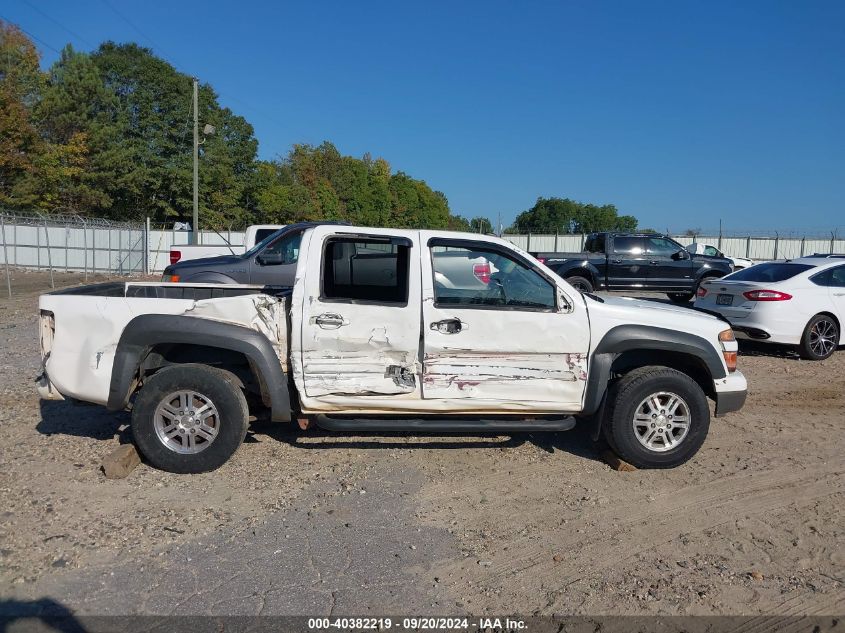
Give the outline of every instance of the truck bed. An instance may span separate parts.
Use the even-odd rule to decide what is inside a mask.
[[[62,289],[49,293],[47,295],[64,295],[110,297],[145,298],[191,300],[201,300],[240,296],[252,294],[266,294],[278,297],[290,295],[292,289],[288,287],[240,285],[196,284],[149,282],[106,282]]]

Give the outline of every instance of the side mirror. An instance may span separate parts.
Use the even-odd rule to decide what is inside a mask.
[[[690,259],[690,256],[687,250],[681,250],[679,251],[678,251],[672,255],[672,259],[680,261],[681,260],[685,260]]]
[[[283,257],[281,253],[272,251],[268,252],[262,253],[256,257],[256,260],[259,265],[280,265],[284,263]]]

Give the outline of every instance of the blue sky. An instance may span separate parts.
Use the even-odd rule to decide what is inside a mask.
[[[5,0],[0,15],[36,36],[46,65],[54,60],[65,42],[88,51],[104,40],[137,41],[217,89],[221,101],[253,123],[264,159],[286,153],[293,143],[332,140],[343,153],[359,156],[368,151],[447,194],[454,212],[509,222],[539,196],[561,196],[599,204],[612,203],[654,229],[713,228],[722,220],[727,230],[845,230],[845,2],[592,1],[548,2],[269,2],[74,0]]]

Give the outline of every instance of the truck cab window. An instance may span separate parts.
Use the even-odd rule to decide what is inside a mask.
[[[333,237],[326,240],[323,257],[323,299],[341,301],[361,301],[404,304],[408,299],[408,285],[410,245],[386,240],[351,237]]]
[[[551,310],[555,308],[555,287],[537,272],[520,261],[498,250],[479,243],[478,248],[461,246],[433,245],[431,251],[434,279],[435,304],[439,306],[482,307],[496,307],[506,309],[532,309]]]
[[[256,259],[260,265],[276,265],[293,264],[298,261],[300,247],[302,236],[301,231],[280,238],[265,248]]]
[[[592,235],[588,237],[585,243],[584,250],[586,252],[603,254],[605,251],[605,234],[599,234],[597,235]]]
[[[650,237],[646,239],[647,252],[651,254],[665,256],[670,256],[684,249],[677,243],[669,239],[661,237]]]

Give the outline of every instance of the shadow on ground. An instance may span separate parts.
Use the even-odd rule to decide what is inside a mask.
[[[254,420],[244,443],[260,442],[262,435],[298,448],[309,450],[356,449],[390,449],[401,448],[438,450],[508,448],[515,448],[528,443],[550,453],[562,451],[599,462],[602,446],[592,441],[587,424],[578,424],[572,431],[516,433],[512,432],[472,433],[464,432],[452,434],[440,431],[431,434],[406,432],[339,432],[326,430],[316,427],[303,432],[293,424]],[[100,406],[68,401],[40,401],[41,419],[35,428],[38,432],[47,435],[60,434],[106,441],[118,440],[120,444],[131,443],[130,415],[125,412],[111,412]],[[428,440],[419,440],[426,437],[439,438]]]
[[[589,426],[582,423],[569,432],[542,432],[520,433],[505,432],[478,434],[463,433],[450,434],[441,432],[430,434],[419,434],[408,432],[370,432],[346,433],[314,428],[304,431],[290,425],[256,420],[251,426],[246,442],[261,442],[263,435],[294,447],[309,450],[364,449],[393,449],[458,450],[472,448],[484,449],[497,448],[515,448],[529,443],[549,453],[561,451],[602,463],[600,455],[603,446],[591,440]],[[429,440],[421,439],[426,437],[439,438]]]
[[[13,630],[56,631],[63,633],[85,633],[86,630],[73,614],[71,610],[61,603],[51,598],[42,598],[34,601],[0,600],[0,633]]]
[[[130,419],[129,413],[123,412],[111,412],[99,405],[92,405],[70,401],[49,401],[41,400],[40,405],[41,421],[35,426],[38,432],[47,435],[60,434],[81,437],[88,437],[99,440],[113,440],[116,436],[121,444],[131,442],[131,433],[128,426]]]

